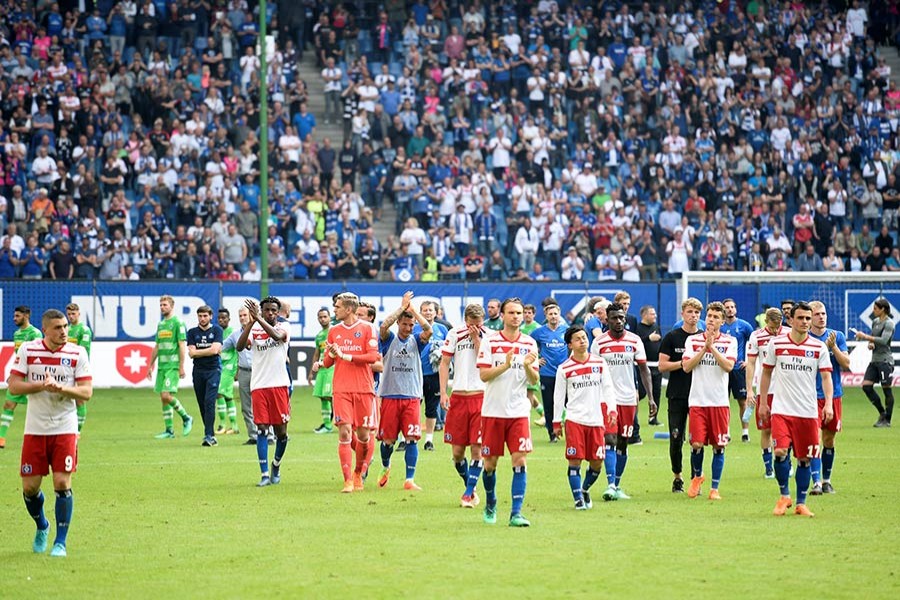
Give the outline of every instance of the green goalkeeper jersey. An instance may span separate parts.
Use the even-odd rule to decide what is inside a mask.
[[[235,348],[223,349],[220,354],[223,372],[233,373],[237,370],[238,364],[238,354]],[[234,330],[235,329],[229,325],[223,332],[223,341],[231,336]]]
[[[13,340],[16,352],[23,343],[42,338],[43,334],[38,328],[30,324],[24,328],[17,328],[13,335]],[[28,397],[24,395],[18,396],[11,394],[7,388],[6,394],[6,398],[11,401],[19,403],[24,403]]]
[[[70,324],[68,330],[68,342],[84,347],[88,355],[90,356],[92,337],[92,332],[90,328],[83,323],[80,322],[73,325]]]
[[[525,333],[523,334],[529,335],[536,329],[541,325],[537,322],[533,321],[530,323],[524,323],[520,327],[520,332]]]
[[[158,371],[167,370],[178,369],[180,364],[180,357],[179,350],[180,342],[186,341],[186,329],[184,323],[177,316],[172,316],[158,323],[156,338]]]

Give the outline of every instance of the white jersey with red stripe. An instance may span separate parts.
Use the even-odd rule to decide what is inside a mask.
[[[485,390],[485,384],[480,378],[479,370],[476,366],[477,354],[474,343],[470,336],[468,327],[459,327],[450,331],[444,341],[442,348],[442,355],[450,357],[453,363],[453,377],[450,386],[454,392],[476,392]],[[491,332],[482,326],[480,343],[484,343],[484,340]]]
[[[592,341],[591,353],[603,358],[611,372],[615,393],[614,403],[626,406],[636,406],[638,401],[638,394],[634,374],[635,365],[646,363],[646,354],[644,346],[640,337],[630,331],[624,331],[621,338],[612,337],[611,332],[606,331]]]
[[[279,387],[289,387],[290,381],[285,364],[288,356],[289,340],[289,322],[278,321],[272,327],[277,332],[282,333],[286,336],[283,342],[271,338],[264,328],[257,322],[252,326],[249,337],[252,353],[251,390]]]
[[[756,362],[754,372],[752,375],[752,383],[753,389],[758,391],[759,382],[761,377],[765,355],[768,344],[771,339],[779,335],[787,333],[791,330],[783,325],[779,325],[778,331],[774,334],[765,327],[758,329],[751,333],[747,343],[746,354],[747,358],[751,357],[762,357]]]
[[[772,382],[769,393],[773,395],[771,410],[772,414],[809,418],[818,418],[818,411],[816,381],[818,372],[824,377],[829,377],[832,369],[828,348],[823,342],[810,336],[800,343],[795,343],[788,333],[772,338],[768,344],[763,367],[772,370]]]
[[[68,342],[55,351],[49,349],[44,340],[36,340],[21,344],[10,372],[20,375],[29,383],[41,383],[49,377],[62,386],[72,386],[92,379],[88,356],[85,348]],[[45,436],[78,433],[78,424],[75,398],[44,390],[27,395],[28,401],[24,430],[24,434]]]
[[[595,427],[604,425],[602,405],[606,405],[608,411],[616,411],[616,393],[611,370],[603,358],[590,354],[584,362],[580,362],[571,357],[561,364],[556,373],[554,393],[554,408],[553,423],[560,423],[565,409],[567,420],[583,425]]]
[[[505,363],[507,354],[511,349],[514,353],[510,369],[486,383],[482,413],[483,417],[512,418],[528,417],[532,407],[527,396],[524,358],[530,352],[538,353],[538,348],[534,339],[527,335],[519,333],[515,339],[509,341],[500,331],[482,340],[476,364],[479,369],[498,366]]]
[[[685,363],[702,351],[704,355],[691,372],[692,376],[691,385],[688,401],[690,407],[729,407],[729,373],[720,367],[713,354],[705,350],[706,332],[701,332],[687,337],[682,360]],[[733,362],[737,362],[737,339],[726,334],[720,333],[714,343],[715,348],[728,359]]]

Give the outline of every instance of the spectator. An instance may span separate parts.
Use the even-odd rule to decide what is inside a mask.
[[[805,251],[796,259],[796,271],[810,271],[815,272],[820,271],[824,271],[825,267],[821,256],[815,252],[815,246],[811,243],[807,243],[805,246]]]
[[[561,275],[563,280],[569,280],[573,281],[582,279],[585,266],[583,259],[578,254],[577,249],[573,246],[569,246],[566,251],[566,255],[561,262]]]

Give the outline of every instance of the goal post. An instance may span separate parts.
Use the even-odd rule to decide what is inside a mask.
[[[826,305],[829,315],[829,326],[846,332],[850,327],[869,328],[871,324],[871,310],[873,302],[880,297],[886,298],[891,304],[895,322],[900,324],[900,272],[742,272],[689,271],[684,273],[678,287],[678,305],[687,297],[697,297],[704,305],[710,301],[732,298],[736,301],[741,317],[753,323],[753,317],[764,311],[765,305],[779,307],[783,299],[811,301],[820,300]]]
[[[734,299],[738,308],[738,315],[756,327],[760,326],[756,318],[768,306],[779,307],[782,300],[806,301],[819,300],[825,304],[828,314],[828,326],[847,334],[852,326],[868,333],[871,327],[873,302],[881,297],[889,301],[896,329],[900,330],[900,272],[736,272],[690,271],[682,274],[677,290],[678,307],[686,297],[695,297],[705,305],[709,302],[729,298]],[[856,343],[851,335],[847,335],[851,353],[851,373],[863,372],[871,354],[865,343]],[[900,363],[900,340],[896,336],[893,342],[895,365]]]

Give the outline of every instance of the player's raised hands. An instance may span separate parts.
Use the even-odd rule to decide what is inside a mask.
[[[829,335],[826,340],[826,344],[829,349],[833,350],[835,346],[836,336],[836,331],[832,331]]]
[[[414,294],[411,290],[405,293],[402,298],[401,304],[401,308],[405,311],[409,309],[411,305]]]
[[[254,299],[245,299],[244,305],[248,311],[251,321],[257,321],[259,318],[259,307]]]

